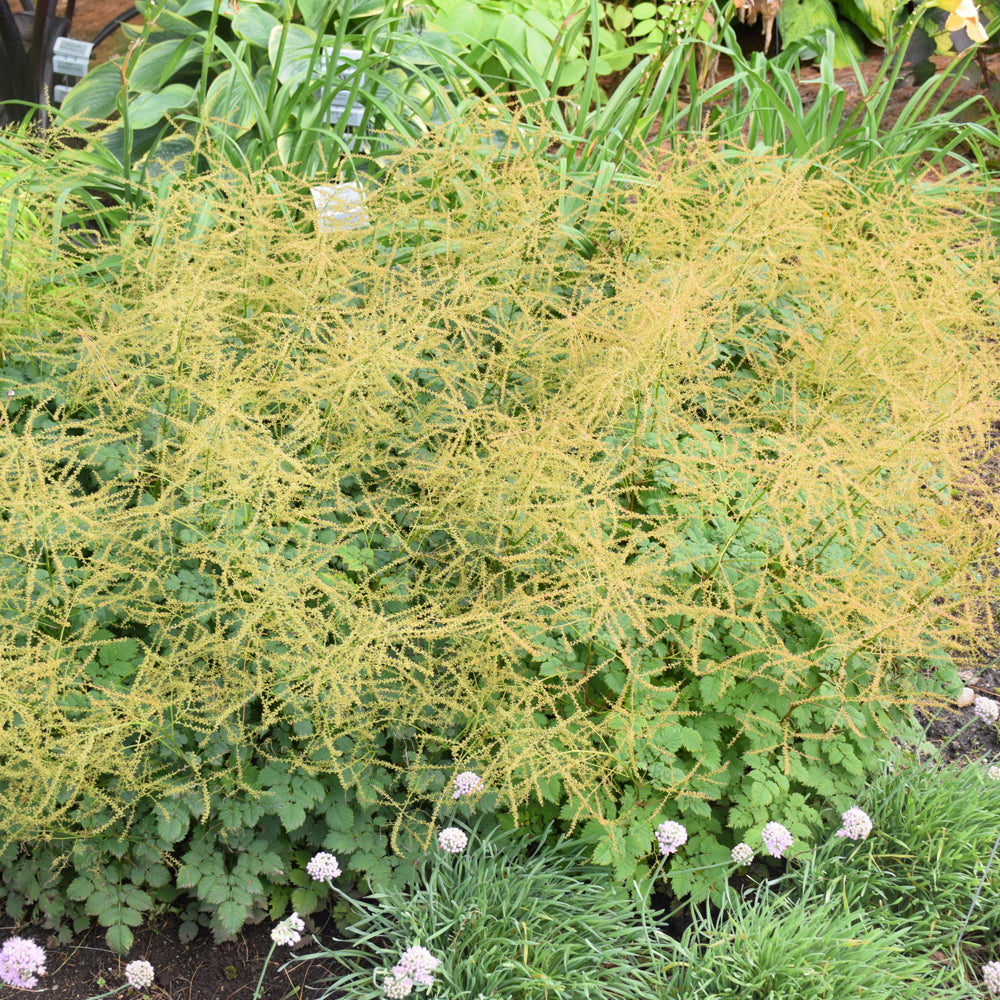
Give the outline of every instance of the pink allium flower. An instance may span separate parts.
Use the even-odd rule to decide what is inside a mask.
[[[146,960],[136,960],[127,964],[125,968],[125,977],[128,984],[135,990],[145,990],[153,983],[154,975],[154,967]]]
[[[297,944],[301,939],[300,933],[305,927],[304,923],[297,913],[293,912],[290,916],[272,928],[271,937],[275,944],[291,946]]]
[[[341,870],[335,856],[325,852],[318,852],[310,861],[306,867],[307,872],[312,879],[318,881],[325,881],[337,878],[341,875]]]
[[[871,819],[864,811],[857,807],[852,807],[842,814],[842,828],[836,832],[836,837],[846,837],[852,840],[863,840],[871,833],[873,826]]]
[[[985,964],[982,968],[982,976],[984,984],[991,993],[995,994],[1000,993],[1000,962],[995,961]]]
[[[432,986],[434,982],[432,973],[440,963],[426,948],[419,946],[412,946],[405,951],[391,971],[392,976],[399,980],[409,979],[414,983],[427,986]]]
[[[449,853],[457,854],[463,852],[468,843],[468,837],[461,829],[454,827],[450,827],[441,831],[438,835],[438,840],[440,848]]]
[[[1000,717],[1000,703],[992,699],[981,696],[977,696],[974,701],[973,706],[973,712],[980,720],[987,724],[994,724]]]
[[[0,980],[12,987],[24,989],[33,989],[38,981],[38,976],[45,975],[45,951],[33,941],[18,937],[11,937],[0,949]]]
[[[476,773],[469,771],[458,774],[454,780],[454,787],[453,798],[456,800],[464,796],[469,795],[480,788],[482,784],[482,780]]]
[[[742,866],[750,865],[754,857],[754,853],[752,849],[748,844],[741,842],[734,847],[732,851],[732,857],[733,863]]]
[[[774,822],[768,822],[763,829],[762,838],[765,848],[770,855],[779,858],[783,857],[783,852],[790,847],[794,839],[789,830],[781,824]]]
[[[408,977],[391,974],[383,980],[383,987],[384,995],[391,1000],[396,1000],[396,998],[404,998],[412,993],[414,982]]]
[[[666,821],[655,828],[655,836],[660,846],[661,854],[665,856],[676,852],[688,839],[688,835],[684,826],[674,821]]]

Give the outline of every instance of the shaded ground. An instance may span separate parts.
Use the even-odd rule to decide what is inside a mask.
[[[136,942],[126,958],[119,959],[107,945],[98,926],[63,947],[53,944],[44,930],[24,926],[16,927],[7,919],[0,921],[0,941],[14,934],[32,939],[47,950],[47,975],[38,983],[53,1000],[88,1000],[124,985],[125,964],[142,958],[151,963],[155,973],[154,985],[146,992],[150,1000],[252,1000],[271,947],[270,920],[245,929],[234,942],[216,946],[205,929],[189,945],[178,942],[176,918],[165,916],[136,931]],[[321,997],[314,989],[325,978],[340,973],[336,963],[316,961],[297,963],[283,973],[278,970],[295,952],[312,953],[317,949],[307,932],[296,949],[276,948],[262,984],[259,1000],[277,1000]],[[29,993],[0,985],[0,1000],[23,1000]],[[328,943],[337,932],[331,923],[327,927],[321,916],[316,935]],[[128,987],[121,996],[138,996]],[[305,984],[313,986],[307,993]]]
[[[927,740],[939,749],[943,760],[960,764],[970,761],[1000,762],[1000,740],[998,727],[984,724],[975,717],[971,707],[945,709],[932,713],[917,712],[918,717],[927,727]],[[979,695],[1000,700],[1000,669],[992,666],[980,671],[963,671],[965,683]]]

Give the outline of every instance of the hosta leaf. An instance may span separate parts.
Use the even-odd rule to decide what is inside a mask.
[[[115,64],[108,62],[96,67],[80,80],[70,91],[61,105],[60,116],[66,118],[78,116],[95,121],[105,120],[115,111],[117,99],[122,89],[122,79],[120,70]]]
[[[316,34],[304,26],[293,24],[289,26],[282,45],[283,27],[279,25],[272,29],[268,43],[268,54],[271,65],[275,68],[280,82],[286,85],[291,82],[298,82],[304,78],[314,51],[318,44]],[[318,54],[314,64],[314,72],[319,64]]]
[[[147,128],[156,124],[167,114],[182,110],[193,104],[195,92],[193,88],[184,84],[173,84],[156,93],[145,93],[130,101],[128,109],[130,124],[135,129]]]
[[[261,48],[267,48],[271,34],[276,27],[281,28],[278,20],[256,5],[244,4],[232,20],[233,31],[240,38],[244,39]]]
[[[140,92],[153,91],[164,85],[169,78],[176,70],[201,58],[201,49],[193,44],[192,35],[184,38],[166,40],[143,49],[129,74],[129,86],[131,90]]]

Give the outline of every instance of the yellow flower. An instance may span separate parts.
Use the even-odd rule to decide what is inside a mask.
[[[950,32],[960,30],[964,28],[972,42],[986,42],[988,38],[985,28],[979,19],[979,12],[973,0],[935,0],[933,5],[950,12],[945,24],[945,29]]]

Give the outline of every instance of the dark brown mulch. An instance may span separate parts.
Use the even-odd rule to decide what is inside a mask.
[[[135,943],[126,958],[118,958],[105,942],[98,926],[63,946],[49,942],[47,931],[0,922],[0,941],[16,934],[33,940],[46,949],[48,971],[37,987],[56,1000],[88,1000],[125,985],[124,970],[128,962],[144,958],[154,967],[155,983],[145,994],[151,1000],[254,1000],[255,990],[272,945],[270,934],[273,924],[269,921],[246,927],[234,941],[215,946],[208,931],[202,930],[192,943],[181,944],[177,936],[178,919],[166,915],[135,931]],[[315,990],[327,977],[339,975],[342,970],[334,960],[299,962],[282,972],[278,970],[297,951],[307,955],[318,950],[307,929],[296,949],[276,947],[261,986],[259,1000],[322,1000],[322,992]],[[332,921],[324,921],[321,914],[315,933],[328,946],[337,933]],[[24,1000],[30,993],[0,985],[0,1000]],[[141,996],[129,987],[115,996]],[[344,994],[332,993],[329,1000],[336,1000]]]
[[[975,717],[971,706],[960,708],[956,706],[931,712],[916,711],[917,718],[927,727],[927,739],[939,753],[943,762],[961,764],[973,761],[987,763],[1000,762],[1000,731],[996,725],[987,725]],[[1000,668],[988,667],[965,682],[977,694],[1000,701]]]

